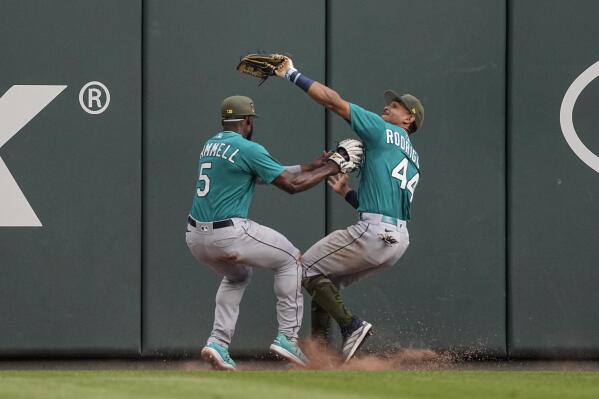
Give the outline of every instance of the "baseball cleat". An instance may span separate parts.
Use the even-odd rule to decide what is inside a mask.
[[[290,340],[283,334],[279,333],[272,344],[270,346],[270,351],[279,356],[297,365],[304,367],[308,364],[308,360],[299,347],[296,342]]]
[[[201,350],[201,355],[202,359],[211,364],[214,369],[221,370],[236,370],[236,365],[230,356],[228,351],[225,347],[221,345],[216,343],[210,342]]]
[[[343,342],[342,348],[343,364],[347,363],[355,354],[356,352],[364,342],[366,338],[372,335],[372,324],[353,317],[351,325],[345,328],[342,328]]]

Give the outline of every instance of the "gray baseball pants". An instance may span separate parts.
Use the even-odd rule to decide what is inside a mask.
[[[302,261],[304,268],[304,277],[310,277],[318,275],[325,275],[336,285],[341,288],[346,287],[370,275],[395,264],[405,252],[409,245],[409,235],[405,221],[398,221],[394,224],[382,222],[383,217],[377,214],[363,213],[360,221],[344,230],[336,230],[313,245],[302,257]]]
[[[279,332],[292,339],[297,339],[303,316],[303,298],[301,284],[301,265],[298,260],[300,252],[286,237],[274,230],[248,219],[232,218],[234,226],[212,229],[212,223],[196,222],[196,227],[187,224],[186,242],[191,252],[198,262],[207,266],[223,277],[216,295],[216,301],[213,330],[207,342],[214,342],[228,347],[234,334],[239,312],[239,306],[245,290],[251,279],[253,267],[272,269],[274,273],[274,291],[276,298],[276,307]]]

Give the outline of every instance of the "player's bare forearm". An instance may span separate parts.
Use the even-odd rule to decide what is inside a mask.
[[[307,164],[304,164],[300,166],[302,172],[308,172],[318,168],[326,164],[327,162],[328,157],[332,155],[333,151],[328,151],[324,150],[320,156],[311,162]]]
[[[327,162],[326,164],[310,171],[293,174],[288,172],[284,172],[273,181],[273,184],[279,188],[291,194],[298,193],[309,189],[313,187],[329,176],[339,173],[339,168],[334,162]]]
[[[350,115],[350,108],[349,103],[345,100],[334,90],[320,83],[315,81],[310,87],[307,93],[313,100],[345,119],[349,121]]]

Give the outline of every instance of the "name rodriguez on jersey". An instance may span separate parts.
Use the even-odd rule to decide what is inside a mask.
[[[405,140],[407,139],[399,133],[395,132],[390,129],[386,129],[386,144],[393,144],[401,148],[401,150],[405,153],[407,157],[411,159],[418,168],[420,168],[419,163],[419,156],[411,144],[409,140]]]

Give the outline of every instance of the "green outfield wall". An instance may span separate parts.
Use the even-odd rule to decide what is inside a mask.
[[[191,257],[183,237],[197,177],[197,160],[204,141],[220,130],[220,100],[236,93],[254,98],[258,115],[253,138],[287,166],[309,161],[344,137],[356,137],[346,122],[312,102],[301,90],[275,77],[258,86],[258,81],[233,70],[241,55],[250,52],[287,52],[301,72],[336,89],[346,99],[375,112],[382,111],[384,89],[413,93],[421,99],[426,110],[424,126],[412,139],[421,157],[421,174],[409,226],[411,247],[396,265],[344,291],[345,298],[355,313],[376,325],[366,349],[375,351],[413,347],[505,358],[595,357],[599,354],[598,275],[599,244],[599,121],[596,110],[599,99],[599,41],[599,4],[593,1],[517,0],[396,1],[322,0],[199,1],[195,0],[75,1],[6,0],[0,3],[0,241],[0,357],[79,356],[196,356],[210,332],[219,277]],[[354,223],[359,215],[323,184],[293,197],[271,186],[258,186],[249,217],[284,234],[303,252],[327,233]],[[243,300],[232,351],[234,355],[265,353],[277,329],[272,272],[257,270]],[[302,336],[310,331],[308,294]]]
[[[471,1],[406,3],[389,1],[379,8],[362,1],[333,1],[330,5],[328,37],[329,59],[328,82],[349,100],[376,112],[382,111],[384,90],[388,88],[420,96],[425,108],[424,126],[411,140],[422,156],[421,177],[413,204],[413,221],[409,223],[410,247],[402,260],[394,267],[348,290],[348,301],[359,313],[379,326],[372,341],[382,347],[388,345],[445,348],[468,350],[479,348],[496,355],[505,355],[505,90],[505,1],[489,1],[480,7]],[[356,212],[333,193],[327,205],[331,230],[343,228],[357,219]],[[331,116],[329,145],[352,133],[348,125],[336,116]]]
[[[144,233],[143,332],[144,354],[192,353],[203,345],[212,328],[215,295],[221,278],[205,266],[198,265],[187,248],[184,235],[197,177],[197,161],[203,142],[220,130],[220,103],[224,97],[239,94],[250,96],[254,99],[259,117],[256,122],[254,140],[264,145],[276,159],[287,165],[304,163],[317,157],[326,146],[325,114],[323,109],[307,100],[302,92],[274,78],[258,88],[258,81],[235,71],[240,55],[255,50],[273,51],[284,48],[293,53],[306,73],[322,81],[325,77],[325,3],[315,0],[302,2],[303,15],[292,18],[287,17],[293,2],[275,0],[267,1],[260,7],[244,0],[221,2],[149,0],[145,2],[144,105]],[[251,218],[284,234],[300,249],[305,250],[325,233],[325,186],[321,185],[312,190],[292,196],[274,187],[258,186],[250,212]],[[257,270],[242,302],[234,346],[243,351],[265,351],[275,337],[277,328],[273,287],[273,272]]]
[[[595,154],[599,154],[599,80],[591,80],[599,74],[599,64],[587,72],[587,83],[578,78],[599,60],[599,27],[596,22],[599,15],[599,4],[592,1],[575,1],[567,4],[552,0],[541,3],[543,12],[539,12],[540,3],[532,1],[514,1],[510,3],[509,34],[510,39],[508,136],[509,198],[509,254],[508,261],[510,313],[509,345],[511,355],[520,357],[599,356],[599,289],[599,160]],[[575,130],[570,140],[577,138],[594,156],[594,164],[588,165],[570,148],[563,131]],[[577,97],[565,95],[576,80],[581,91]],[[561,124],[562,116],[570,119],[571,123]]]
[[[133,356],[141,351],[141,153],[142,127],[141,110],[141,1],[31,1],[9,0],[0,2],[0,90],[1,136],[9,141],[0,148],[0,157],[7,168],[0,167],[0,205],[3,209],[0,233],[0,351],[1,356],[104,355]],[[79,104],[79,93],[87,83],[95,81],[105,84],[111,99],[103,113],[90,114]],[[19,110],[28,108],[44,94],[44,86],[67,86],[26,125],[13,135],[10,129],[22,120]],[[100,111],[107,98],[106,94],[93,101],[102,90],[95,84],[83,93],[83,105],[90,106],[88,94],[92,93],[91,112]],[[25,97],[11,96],[7,91],[14,85],[36,85]],[[25,199],[15,199],[11,175],[23,194]],[[28,202],[39,222],[28,217],[23,201]]]

